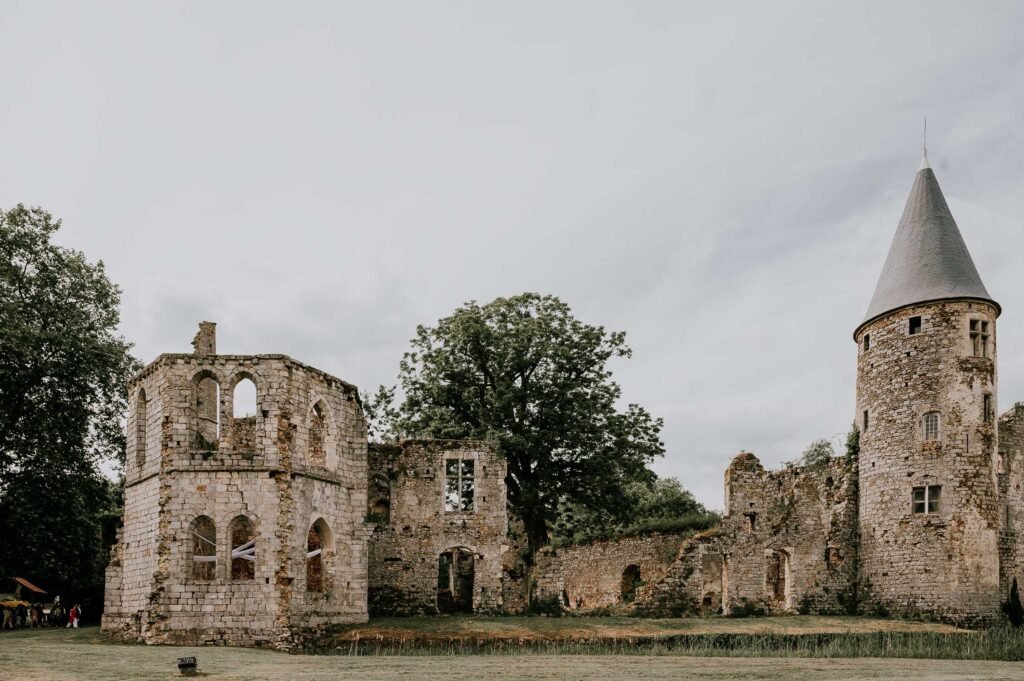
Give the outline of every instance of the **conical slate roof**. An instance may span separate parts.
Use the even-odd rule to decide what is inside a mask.
[[[949,299],[981,299],[998,305],[987,292],[942,193],[934,173],[925,158],[917,174],[865,318],[861,326],[893,310],[919,303]]]

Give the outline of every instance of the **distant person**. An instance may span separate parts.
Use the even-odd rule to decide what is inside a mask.
[[[2,610],[3,616],[2,625],[2,629],[14,629],[13,616],[14,614],[12,608],[2,607],[0,610]]]
[[[43,624],[43,616],[42,607],[37,603],[31,608],[31,624],[33,628],[40,628]]]
[[[72,607],[69,611],[68,624],[67,622],[66,628],[78,628],[77,605]]]
[[[27,625],[28,617],[28,612],[27,608],[23,604],[18,604],[16,611],[16,626],[20,627],[24,627]]]

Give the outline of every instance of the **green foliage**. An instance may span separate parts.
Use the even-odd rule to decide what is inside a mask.
[[[627,513],[625,489],[630,483],[655,479],[646,464],[664,452],[660,434],[663,423],[634,403],[619,411],[620,388],[611,378],[608,361],[632,355],[622,332],[610,332],[575,319],[569,307],[553,296],[526,293],[484,304],[467,303],[433,327],[420,326],[401,362],[399,379],[405,398],[391,433],[444,438],[472,438],[492,440],[508,463],[507,485],[510,508],[522,521],[532,550],[548,543],[549,527],[563,502],[619,519]]]
[[[371,441],[379,443],[392,443],[398,440],[397,430],[398,422],[401,417],[400,411],[394,405],[397,386],[379,386],[376,392],[372,394],[364,391],[361,395],[362,408],[368,425],[368,436]]]
[[[1008,599],[1003,605],[1002,608],[1010,623],[1015,627],[1020,628],[1024,622],[1024,608],[1021,601],[1016,578],[1013,578]]]
[[[651,481],[636,482],[625,485],[623,502],[610,509],[596,509],[569,502],[560,505],[557,518],[552,528],[552,542],[556,545],[576,544],[601,539],[648,534],[656,532],[675,532],[700,531],[718,524],[720,519],[717,514],[708,512],[676,478],[664,478]]]
[[[531,599],[527,609],[527,614],[531,616],[537,616],[560,617],[564,615],[564,609],[559,597],[556,594],[551,596]]]
[[[61,224],[40,208],[26,208],[20,204],[10,211],[0,211],[0,546],[0,575],[23,575],[68,598],[99,599],[104,559],[103,539],[112,539],[111,518],[116,517],[120,497],[118,488],[103,477],[97,468],[101,462],[123,463],[125,443],[122,420],[126,410],[125,382],[139,366],[129,353],[130,345],[118,334],[120,291],[108,278],[102,263],[90,264],[82,253],[60,247],[49,241]],[[99,602],[93,602],[91,613],[99,612]]]
[[[846,458],[851,461],[855,461],[859,458],[860,444],[860,431],[855,422],[847,436],[846,445]]]
[[[742,599],[741,603],[732,607],[727,617],[734,618],[761,617],[766,615],[766,611],[761,605],[748,602],[746,599]]]
[[[816,468],[824,465],[831,461],[835,455],[834,447],[829,440],[823,438],[815,440],[809,444],[802,454],[800,459],[794,462],[790,462],[786,465],[794,465],[809,468]]]

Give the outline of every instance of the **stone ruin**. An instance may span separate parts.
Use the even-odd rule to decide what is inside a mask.
[[[191,354],[163,354],[130,381],[124,522],[108,567],[103,630],[122,639],[155,642],[267,645],[290,650],[373,614],[522,613],[531,599],[557,599],[565,609],[598,612],[609,608],[659,616],[780,613],[890,613],[980,626],[995,620],[1014,583],[1024,586],[1024,411],[1021,403],[996,419],[996,321],[1002,309],[986,292],[928,164],[919,171],[867,316],[856,329],[859,453],[767,472],[752,453],[739,453],[726,470],[722,525],[694,536],[656,534],[540,551],[527,562],[517,526],[508,519],[504,460],[484,442],[418,440],[370,446],[356,387],[283,355],[217,355],[213,323],[202,323]],[[256,396],[247,410],[235,403],[245,383]]]

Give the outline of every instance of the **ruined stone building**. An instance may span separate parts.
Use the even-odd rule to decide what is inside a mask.
[[[125,639],[153,642],[223,643],[291,648],[345,623],[365,621],[369,615],[522,612],[531,598],[556,599],[569,610],[620,608],[656,615],[772,613],[891,613],[979,625],[996,619],[1014,581],[1024,583],[1024,550],[1018,534],[1024,523],[1024,405],[997,417],[996,324],[1001,310],[982,282],[927,161],[917,174],[866,316],[852,333],[857,349],[856,421],[860,454],[768,472],[750,452],[737,455],[726,469],[722,525],[693,537],[659,534],[545,550],[526,562],[507,512],[505,461],[484,442],[415,440],[392,446],[367,445],[366,425],[355,386],[282,355],[217,355],[213,324],[202,323],[191,354],[163,354],[131,380],[124,522],[108,568],[103,629]],[[240,403],[246,384],[255,397],[244,409]]]
[[[505,558],[508,540],[504,461],[483,442],[411,441],[368,449],[366,425],[355,386],[282,355],[217,355],[214,324],[204,321],[193,343],[194,354],[163,354],[131,380],[124,521],[107,570],[103,630],[122,639],[174,643],[220,643],[293,648],[342,624],[366,621],[369,611],[385,614],[424,614],[505,611]],[[251,404],[240,405],[246,384],[250,389]]]
[[[724,512],[721,527],[678,543],[678,551],[652,550],[657,542],[628,539],[565,550],[548,561],[547,591],[560,594],[568,606],[600,607],[630,601],[635,609],[655,613],[740,612],[889,613],[979,625],[996,619],[1013,583],[1024,584],[1024,551],[1018,534],[1024,523],[1024,406],[1016,406],[997,419],[996,323],[1002,308],[986,291],[926,157],[914,183],[866,315],[853,334],[857,349],[856,424],[859,430],[859,456],[815,465],[767,472],[752,454],[740,453],[726,470]]]

